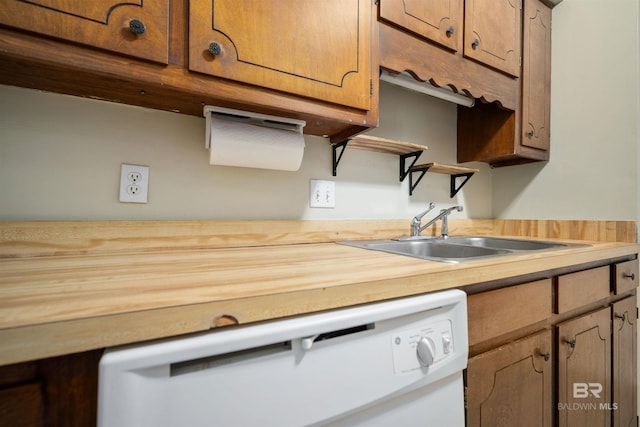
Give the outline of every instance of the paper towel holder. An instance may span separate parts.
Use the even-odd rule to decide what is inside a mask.
[[[203,114],[206,119],[206,129],[205,148],[210,149],[211,133],[210,121],[213,114],[217,118],[258,126],[292,131],[302,134],[303,129],[306,125],[306,121],[281,117],[246,111],[214,106],[205,105],[203,109]]]

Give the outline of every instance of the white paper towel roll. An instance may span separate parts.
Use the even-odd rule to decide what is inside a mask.
[[[305,147],[302,129],[306,122],[288,119],[214,107],[209,107],[204,109],[207,119],[207,134],[210,153],[210,164],[243,167],[292,171],[298,170],[301,164]]]

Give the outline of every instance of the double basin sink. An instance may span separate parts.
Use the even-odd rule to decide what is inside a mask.
[[[575,247],[583,247],[587,245],[567,243],[483,236],[461,236],[463,237],[435,238],[405,238],[390,240],[370,240],[337,242],[341,244],[366,249],[391,253],[440,262],[456,263],[502,257],[510,255],[527,254],[544,251],[564,249]]]

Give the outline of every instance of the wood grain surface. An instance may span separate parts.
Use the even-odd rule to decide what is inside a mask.
[[[188,221],[62,222],[1,223],[0,298],[0,365],[200,331],[231,323],[242,324],[494,281],[528,276],[551,270],[619,259],[628,259],[638,253],[638,245],[618,242],[587,242],[591,246],[457,264],[447,264],[333,244],[337,239],[394,237],[409,230],[406,221],[216,221],[210,222]],[[494,221],[489,220],[460,220],[454,229],[457,234],[492,234]]]
[[[342,240],[383,239],[409,235],[410,219],[396,220],[344,220],[322,221],[318,220],[214,221],[68,221],[0,222],[0,258],[121,252],[130,251],[137,252],[144,251],[262,246],[333,242]],[[632,221],[554,220],[514,220],[463,219],[449,221],[450,235],[494,235],[581,240],[636,243],[636,223]],[[436,237],[440,232],[440,222],[421,234]]]

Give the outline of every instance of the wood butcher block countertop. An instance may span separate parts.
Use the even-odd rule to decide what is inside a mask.
[[[35,257],[16,251],[0,259],[0,365],[200,331],[235,323],[243,324],[446,289],[534,275],[566,268],[633,257],[639,250],[635,243],[580,241],[590,246],[454,264],[436,262],[339,245],[331,242],[305,243],[287,243],[259,246],[162,249],[158,250],[127,249],[103,251],[68,250],[52,255],[35,248]],[[4,242],[8,240],[5,225]]]

